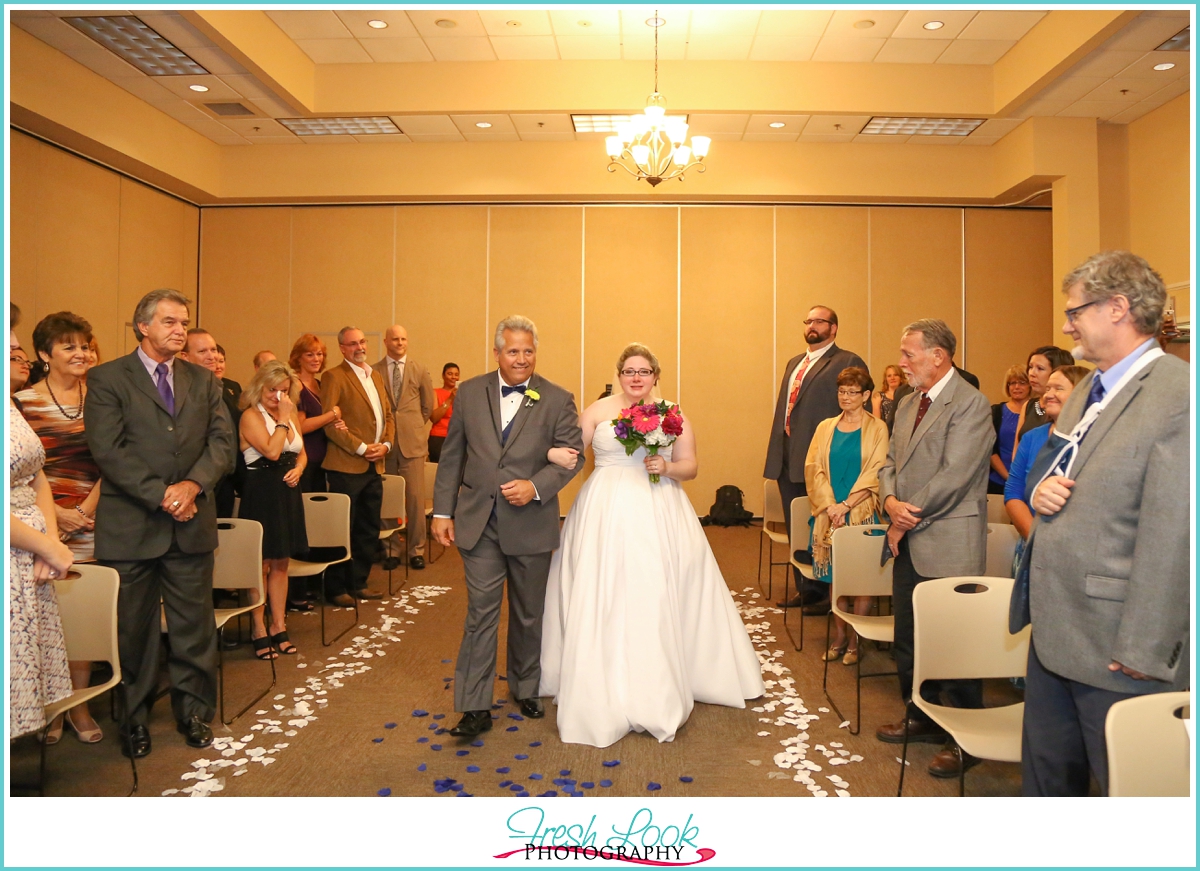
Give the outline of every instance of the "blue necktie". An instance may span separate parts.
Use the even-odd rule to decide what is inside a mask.
[[[527,389],[525,385],[512,386],[502,385],[501,390],[502,392],[502,396],[506,397],[514,393],[519,393],[523,395],[525,394]]]
[[[157,386],[158,392],[171,416],[175,415],[175,403],[172,389],[168,377],[169,368],[165,363],[159,363],[156,368],[157,382]]]
[[[1085,412],[1092,405],[1102,400],[1106,392],[1099,373],[1094,376],[1091,386],[1084,408]]]

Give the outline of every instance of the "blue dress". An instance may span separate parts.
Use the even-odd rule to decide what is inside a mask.
[[[844,432],[835,428],[831,442],[829,467],[830,473],[830,483],[834,493],[835,502],[841,502],[847,499],[851,494],[853,486],[861,474],[863,461],[862,450],[861,428],[850,432]],[[832,575],[832,565],[830,561],[823,569],[814,565],[814,576],[816,580],[826,583],[831,583]],[[812,532],[816,519],[810,516],[810,552],[812,547]]]

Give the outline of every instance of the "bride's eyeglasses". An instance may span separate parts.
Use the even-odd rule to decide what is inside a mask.
[[[639,376],[643,378],[653,377],[654,373],[652,369],[622,369],[619,374],[624,377],[631,378],[635,376]]]

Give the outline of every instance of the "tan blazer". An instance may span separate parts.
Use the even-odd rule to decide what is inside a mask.
[[[340,407],[347,430],[341,431],[331,424],[323,428],[328,440],[327,452],[322,466],[327,470],[355,474],[367,472],[369,462],[356,453],[360,446],[374,441],[377,422],[367,394],[360,380],[353,371],[349,362],[343,360],[342,364],[326,372],[321,379],[321,401],[323,409],[329,409],[336,405]],[[394,424],[391,403],[384,383],[378,372],[372,371],[371,377],[379,396],[384,418],[380,442],[394,443]],[[375,461],[375,469],[380,474],[384,474],[385,458]]]
[[[386,356],[372,366],[384,382],[392,405],[395,428],[395,451],[410,459],[426,456],[428,452],[428,424],[434,405],[434,395],[429,371],[421,364],[409,358],[406,362],[399,396],[393,395],[389,364]]]

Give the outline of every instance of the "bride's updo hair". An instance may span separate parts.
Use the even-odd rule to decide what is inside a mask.
[[[636,356],[644,358],[650,362],[655,377],[658,378],[661,373],[661,368],[657,357],[648,347],[641,343],[633,342],[626,346],[619,357],[617,363],[616,368],[618,376],[623,369],[627,360],[632,357]]]

